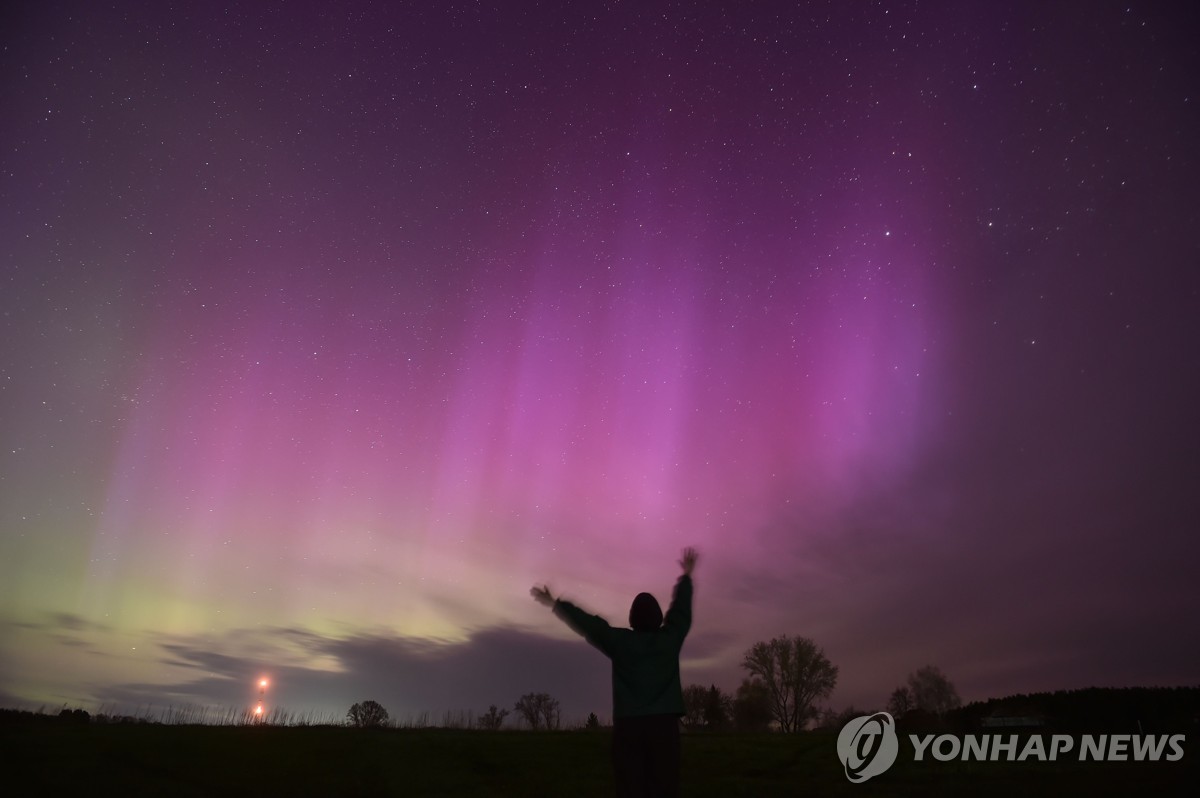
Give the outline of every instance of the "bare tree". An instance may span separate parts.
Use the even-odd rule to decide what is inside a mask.
[[[559,728],[560,720],[560,706],[558,701],[545,693],[530,693],[522,696],[515,704],[514,708],[517,712],[533,730],[545,729],[550,730]]]
[[[681,720],[685,728],[693,729],[701,726],[704,721],[704,710],[707,699],[708,690],[699,684],[691,684],[684,688],[683,692],[684,714]]]
[[[560,725],[560,704],[558,700],[552,698],[546,694],[541,694],[542,698],[540,710],[544,728],[548,730],[557,730]]]
[[[505,718],[510,712],[506,709],[498,709],[496,705],[490,705],[488,712],[481,715],[478,721],[481,728],[490,731],[495,731],[500,729]]]
[[[514,705],[514,709],[518,715],[529,725],[531,729],[538,730],[540,721],[540,714],[537,703],[537,694],[530,693],[522,696]]]
[[[387,710],[373,699],[353,704],[347,713],[347,719],[350,724],[359,728],[373,728],[385,726],[390,718]]]
[[[961,701],[954,686],[937,666],[928,665],[909,675],[907,682],[907,688],[912,697],[911,707],[936,715],[940,715],[961,705]]]
[[[838,671],[811,639],[801,637],[791,638],[784,636],[770,641],[755,643],[746,653],[742,665],[766,687],[772,717],[779,723],[781,731],[788,733],[802,730],[809,719],[816,715],[815,700],[829,696],[836,684]]]
[[[911,692],[906,686],[900,686],[893,691],[887,703],[887,711],[895,718],[899,719],[913,708],[914,704]]]

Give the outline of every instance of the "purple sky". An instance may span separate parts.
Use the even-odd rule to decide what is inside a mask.
[[[797,3],[712,4],[599,3],[191,4],[29,4],[4,12],[0,109],[0,704],[101,707],[245,706],[266,673],[274,706],[336,714],[369,697],[398,715],[509,705],[531,690],[558,696],[569,719],[611,712],[606,662],[527,595],[538,582],[619,623],[641,589],[668,600],[682,546],[700,548],[694,628],[684,650],[684,681],[736,688],[749,644],[783,634],[812,637],[841,670],[832,706],[876,707],[916,667],[938,664],[968,700],[1062,687],[1200,684],[1197,569],[1200,523],[1200,193],[1197,22],[1186,3]]]

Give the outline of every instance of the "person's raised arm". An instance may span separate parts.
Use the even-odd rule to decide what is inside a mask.
[[[680,644],[690,629],[692,618],[692,599],[693,589],[691,574],[698,562],[698,553],[692,546],[683,550],[682,558],[679,563],[683,571],[674,588],[671,603],[664,620],[664,628],[678,636]]]
[[[556,600],[552,595],[547,585],[540,587],[532,587],[530,592],[534,599],[545,606],[553,607]]]
[[[554,614],[605,654],[610,656],[609,634],[612,628],[603,618],[587,613],[567,600],[556,599],[551,593],[547,584],[541,587],[532,587],[530,593],[534,599],[545,606],[552,607]]]
[[[694,547],[688,547],[683,550],[682,558],[679,563],[685,575],[690,576],[698,560],[698,553]]]

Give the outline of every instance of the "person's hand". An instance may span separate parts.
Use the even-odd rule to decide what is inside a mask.
[[[555,602],[555,598],[551,594],[548,585],[540,587],[534,586],[530,592],[534,599],[545,606],[553,606]]]
[[[690,576],[698,560],[698,553],[694,547],[688,547],[683,550],[683,554],[679,564],[683,570],[684,574]]]

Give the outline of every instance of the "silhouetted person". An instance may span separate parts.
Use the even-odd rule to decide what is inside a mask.
[[[618,796],[674,797],[678,795],[680,762],[679,718],[684,714],[678,655],[692,622],[692,572],[699,556],[693,548],[686,548],[680,562],[683,572],[676,583],[665,621],[658,601],[649,593],[640,593],[632,603],[629,619],[631,629],[611,627],[603,618],[585,612],[571,603],[551,596],[548,586],[531,588],[531,594],[541,603],[552,607],[555,614],[607,656],[612,661],[613,716],[612,760]]]

